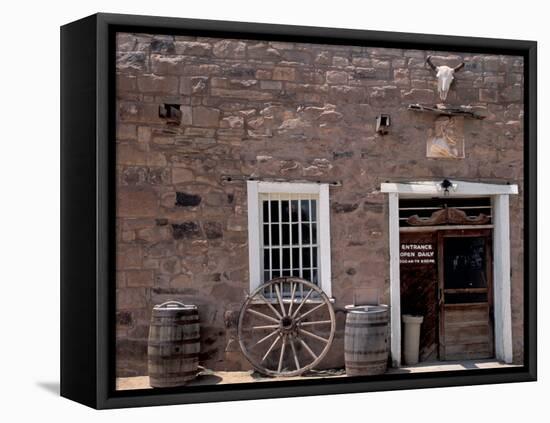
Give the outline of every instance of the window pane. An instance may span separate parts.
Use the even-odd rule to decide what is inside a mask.
[[[283,269],[290,269],[290,249],[288,248],[283,248],[283,266],[282,264]]]
[[[318,271],[317,269],[313,269],[312,272],[312,281],[314,284],[318,284]]]
[[[275,200],[272,200],[271,203],[271,222],[279,222],[279,201]]]
[[[292,251],[292,255],[293,267],[296,268],[300,268],[300,261],[299,248],[293,248]]]
[[[270,251],[269,249],[265,249],[264,252],[264,269],[270,269]]]
[[[312,200],[311,203],[311,220],[313,221],[317,221],[317,200]]]
[[[263,244],[264,246],[268,246],[269,244],[269,226],[268,224],[264,224],[263,227]]]
[[[272,245],[276,246],[280,245],[279,232],[279,225],[277,224],[273,225],[271,225],[271,239]]]
[[[282,224],[282,244],[285,245],[290,245],[290,225],[288,224]]]
[[[281,201],[281,210],[282,208],[281,214],[282,212],[281,221],[284,222],[288,222],[289,220],[289,201],[287,200],[283,200],[285,201]]]
[[[291,218],[292,222],[297,222],[298,220],[298,209],[299,207],[298,202],[299,204],[298,200],[292,200],[291,203]]]
[[[295,245],[299,245],[299,224],[292,224],[292,244]]]
[[[302,277],[307,280],[317,284],[319,277],[319,257],[317,216],[318,210],[318,200],[310,200],[308,195],[304,195],[304,199],[290,199],[279,200],[276,193],[273,200],[262,200],[262,233],[263,238],[261,256],[263,264],[262,277],[264,282],[277,277],[286,276]]]
[[[289,270],[283,270],[282,275],[283,276],[291,276],[291,271]],[[285,286],[283,288],[283,292],[288,291],[288,286],[286,283]]]
[[[275,270],[280,268],[280,253],[279,249],[275,249],[277,248],[271,250],[271,257],[272,259],[271,264],[271,268]]]
[[[264,200],[263,203],[263,222],[268,222],[269,220],[269,202],[266,200]]]
[[[309,200],[302,200],[300,201],[301,205],[301,220],[304,221],[309,221],[310,211],[309,204]]]
[[[310,235],[309,224],[302,224],[302,243],[303,245],[310,244]]]
[[[302,251],[302,258],[303,262],[302,267],[311,267],[310,252],[310,248],[303,248]]]

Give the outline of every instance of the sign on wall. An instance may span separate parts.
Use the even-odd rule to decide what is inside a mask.
[[[401,243],[400,252],[400,264],[435,264],[435,245],[431,243],[420,242],[418,243]]]

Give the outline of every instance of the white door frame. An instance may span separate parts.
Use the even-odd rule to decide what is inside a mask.
[[[495,354],[497,359],[511,364],[513,358],[512,341],[511,301],[510,262],[509,195],[518,194],[518,186],[467,182],[463,181],[453,181],[446,193],[441,185],[441,181],[421,181],[405,183],[381,183],[381,192],[388,193],[389,217],[390,282],[391,326],[391,350],[392,364],[395,368],[401,365],[401,319],[400,302],[399,219],[399,198],[420,198],[446,195],[450,198],[484,196],[492,197],[493,215],[493,257],[495,342]]]

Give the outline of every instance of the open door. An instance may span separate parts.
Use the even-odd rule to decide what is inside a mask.
[[[468,230],[450,231],[439,231],[438,238],[439,276],[439,355],[441,360],[454,360],[487,358],[494,357],[494,341],[493,326],[491,230]]]

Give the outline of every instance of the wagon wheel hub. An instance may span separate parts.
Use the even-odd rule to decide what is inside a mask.
[[[264,374],[274,376],[297,376],[313,368],[322,360],[329,350],[334,336],[336,323],[334,311],[329,299],[319,287],[303,279],[292,277],[285,277],[272,280],[262,285],[250,294],[244,302],[239,316],[238,331],[239,342],[242,352],[255,369]]]
[[[284,333],[288,333],[292,332],[295,328],[295,321],[292,317],[288,316],[284,316],[280,321],[280,328]]]

